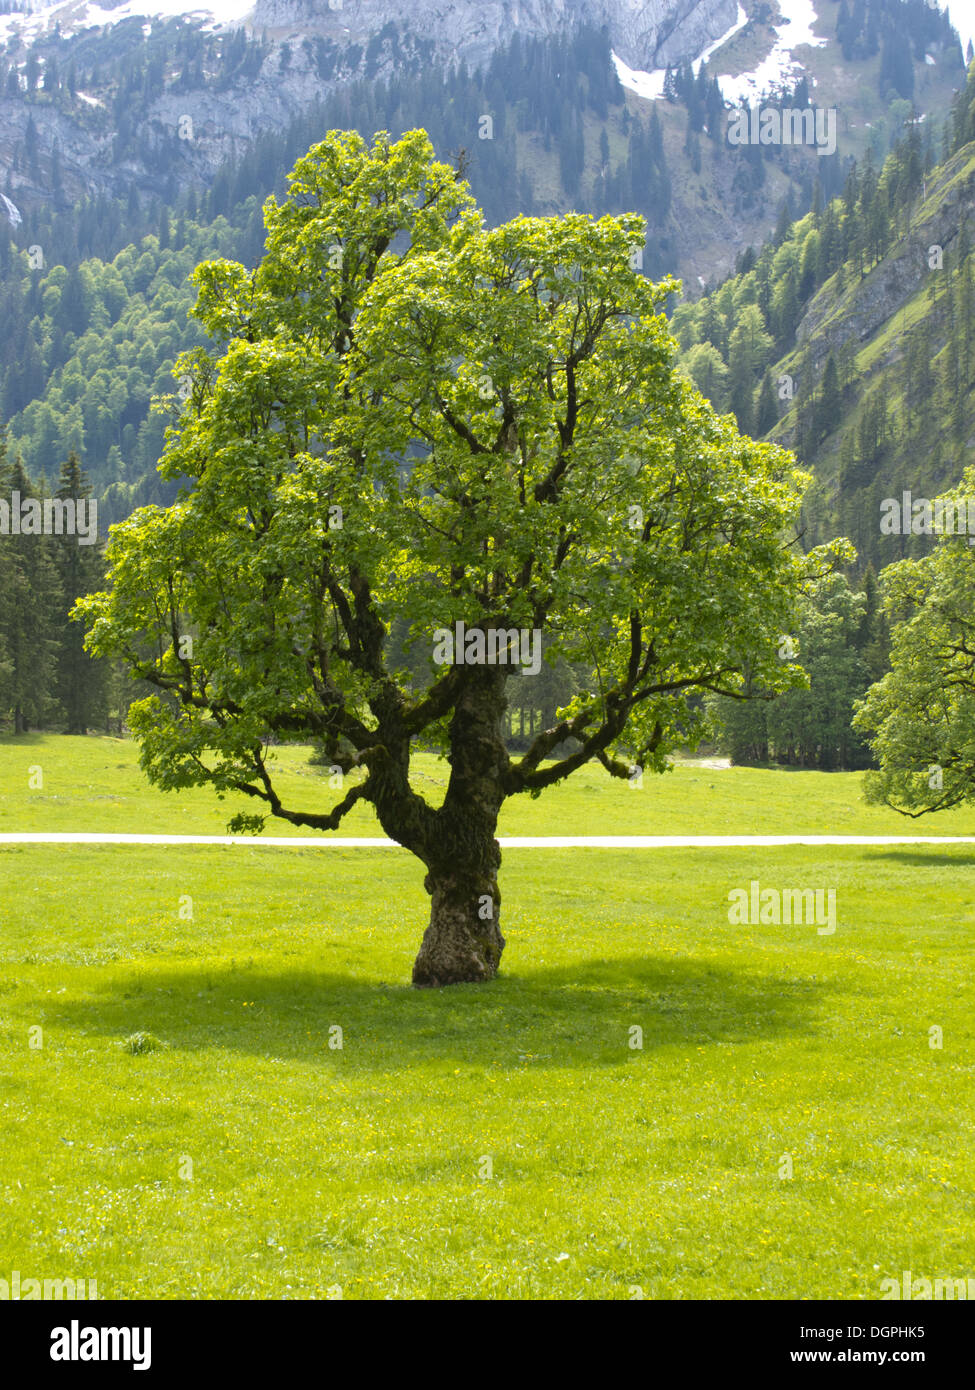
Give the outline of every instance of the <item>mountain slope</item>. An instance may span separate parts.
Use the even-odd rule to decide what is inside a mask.
[[[881,528],[884,500],[910,491],[914,497],[931,499],[958,482],[975,440],[975,265],[971,253],[975,222],[975,145],[969,143],[938,171],[903,232],[883,258],[860,278],[855,262],[821,288],[799,327],[797,348],[772,371],[804,373],[807,384],[772,436],[799,449],[813,466],[818,484],[807,502],[807,525],[813,542],[833,527],[852,537],[863,558],[878,567],[931,546],[924,535],[885,534]],[[825,378],[830,361],[837,365],[835,393]]]
[[[958,94],[947,158],[938,168],[925,168],[916,122],[879,172],[869,163],[851,173],[842,197],[784,228],[759,257],[745,257],[742,272],[696,304],[682,303],[672,316],[685,368],[719,409],[734,411],[741,427],[794,449],[816,478],[805,508],[806,541],[811,545],[838,533],[851,536],[864,562],[877,568],[931,545],[923,529],[916,534],[887,533],[881,526],[884,499],[932,499],[959,480],[975,436],[975,68],[973,62],[965,90]]]
[[[0,297],[6,331],[0,343],[0,413],[30,472],[52,475],[73,448],[116,515],[151,490],[163,426],[149,411],[150,394],[173,389],[166,374],[188,331],[187,244],[232,246],[226,253],[251,263],[262,247],[261,201],[282,188],[292,162],[330,127],[401,131],[426,125],[440,156],[463,160],[475,193],[493,223],[524,213],[640,211],[648,221],[645,274],[683,273],[690,294],[755,258],[749,247],[778,236],[760,260],[763,282],[746,290],[745,303],[762,301],[760,323],[746,323],[722,287],[713,324],[682,305],[675,316],[698,379],[723,409],[730,404],[749,428],[762,372],[779,359],[814,396],[829,351],[847,353],[828,309],[812,304],[812,295],[849,255],[847,231],[834,211],[788,231],[791,213],[829,204],[850,188],[849,160],[805,147],[732,146],[724,137],[729,110],[705,62],[671,67],[665,97],[649,101],[620,86],[608,32],[580,29],[546,38],[515,38],[482,68],[441,70],[432,64],[433,40],[414,40],[390,24],[364,47],[307,35],[299,46],[173,17],[147,25],[130,13],[113,25],[47,40],[39,50],[13,48],[0,63],[0,141],[11,140],[8,119],[26,122],[7,172],[0,213]],[[874,113],[868,129],[847,118],[847,147],[867,149],[852,197],[874,240],[901,215],[941,153],[942,129],[931,113],[946,112],[959,52],[940,18],[918,0],[866,0],[844,19],[844,5],[818,0],[817,28],[834,39],[808,51],[820,68],[765,104],[803,106],[830,82],[859,82],[861,114]],[[711,54],[715,72],[734,66],[750,71],[783,26],[777,9],[748,2],[753,15]],[[900,127],[911,130],[910,162],[883,183],[880,202],[873,197],[872,150],[882,157]],[[141,267],[118,317],[99,289],[118,256]],[[811,446],[803,396],[781,434],[807,454]],[[273,87],[298,113],[264,129],[263,93]],[[894,77],[934,103],[912,124],[910,101],[895,94]],[[895,41],[910,59],[893,77],[884,67]],[[219,128],[220,112],[234,107],[235,131]],[[102,332],[115,344],[106,356],[95,341]],[[61,144],[59,133],[81,131],[74,145]],[[183,116],[190,122],[190,138],[178,134]],[[815,255],[805,245],[811,233],[820,241]],[[747,336],[744,356],[732,345]]]
[[[0,17],[6,52],[0,59],[0,164],[7,170],[2,191],[24,215],[46,207],[65,210],[83,197],[161,197],[173,210],[190,187],[208,188],[224,165],[244,160],[262,138],[282,132],[355,89],[422,80],[429,84],[417,124],[439,124],[451,67],[461,58],[460,78],[479,77],[481,103],[458,130],[458,142],[486,156],[484,116],[496,122],[515,101],[492,69],[506,51],[556,52],[585,33],[606,50],[604,85],[623,74],[627,117],[647,127],[656,113],[676,204],[669,228],[657,217],[667,264],[695,285],[724,277],[740,248],[768,238],[785,199],[799,212],[809,205],[818,171],[828,196],[843,176],[808,147],[735,149],[727,141],[728,103],[773,85],[784,100],[838,111],[838,164],[871,146],[880,158],[903,114],[893,108],[915,102],[931,121],[940,121],[963,74],[960,46],[945,21],[922,0],[856,0],[849,15],[838,0],[490,0],[264,0],[245,16],[242,0],[214,0],[214,7],[189,10],[190,0],[129,0],[112,10],[78,1]],[[508,178],[522,211],[614,210],[606,189],[629,140],[627,122],[603,124],[591,121],[568,81],[554,100],[570,109],[556,124],[537,120],[530,95],[517,113],[519,148],[508,152]],[[553,138],[563,163],[583,165],[580,179],[553,177],[548,166]],[[359,91],[348,106],[347,124],[362,127],[370,106]],[[523,181],[539,190],[529,206],[522,194]],[[669,98],[662,95],[668,65],[673,77]],[[642,96],[649,75],[659,99]]]

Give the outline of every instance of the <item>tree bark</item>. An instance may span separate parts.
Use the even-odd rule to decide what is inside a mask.
[[[474,875],[462,869],[430,871],[423,884],[431,896],[431,914],[413,970],[413,984],[419,987],[439,987],[459,983],[476,983],[492,979],[496,975],[505,943],[499,927],[500,896],[495,868],[482,875]],[[496,859],[500,864],[500,854],[497,850]]]
[[[413,970],[414,986],[441,987],[449,984],[482,982],[495,977],[505,943],[499,927],[500,896],[497,878],[502,856],[495,832],[500,808],[505,798],[504,781],[508,760],[501,727],[507,706],[504,694],[505,671],[496,667],[469,668],[449,729],[451,775],[443,803],[436,815],[435,843],[427,845],[425,886],[431,897],[431,916]]]

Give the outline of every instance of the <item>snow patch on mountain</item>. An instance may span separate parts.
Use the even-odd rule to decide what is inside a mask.
[[[631,69],[614,51],[611,55],[621,85],[642,98],[653,100],[659,99],[663,94],[663,87],[666,73],[666,69],[658,69],[648,72]]]
[[[774,26],[775,38],[771,51],[754,71],[736,77],[721,73],[720,60],[712,67],[726,100],[738,104],[743,98],[752,103],[770,92],[791,84],[802,72],[802,64],[794,56],[794,51],[801,46],[822,47],[828,40],[814,34],[812,27],[817,18],[812,0],[777,0],[782,19]],[[621,84],[641,96],[656,100],[663,95],[664,71],[640,72],[629,68],[613,53],[613,59]],[[729,30],[705,49],[693,64],[694,72],[698,71],[702,62],[709,62],[725,43],[747,23],[748,16],[739,2],[737,21]]]
[[[778,0],[783,22],[774,26],[775,38],[772,50],[753,72],[735,77],[718,74],[722,92],[726,99],[737,103],[743,100],[753,103],[768,93],[792,84],[802,73],[802,65],[793,55],[800,46],[823,47],[828,41],[815,35],[812,28],[817,16],[812,0]]]
[[[0,39],[6,39],[15,33],[30,42],[42,35],[52,33],[57,23],[64,35],[81,32],[87,28],[109,26],[133,17],[149,19],[185,16],[197,19],[206,27],[219,27],[243,20],[253,9],[254,0],[208,0],[204,5],[189,0],[127,0],[114,7],[105,7],[87,0],[56,0],[54,4],[42,5],[29,14],[14,13],[0,16]]]
[[[817,50],[826,45],[826,39],[818,38],[811,29],[817,19],[813,0],[779,0],[780,21],[772,27],[776,37],[771,51],[752,72],[744,72],[739,76],[730,76],[720,71],[720,59],[712,68],[726,101],[737,103],[743,99],[752,103],[768,93],[792,84],[803,72],[803,66],[793,54],[804,44]],[[631,91],[654,100],[663,95],[664,71],[644,72],[633,71],[613,52],[613,60],[621,83]],[[747,24],[748,16],[739,2],[739,13],[731,28],[707,47],[692,65],[696,73],[704,62],[708,64],[728,40]]]
[[[663,87],[667,69],[657,69],[647,72],[632,69],[613,51],[612,57],[621,85],[646,99],[659,99],[663,94]],[[739,1],[736,20],[728,30],[708,46],[692,64],[695,74],[699,71],[702,62],[708,61],[722,46],[748,22],[748,15]]]

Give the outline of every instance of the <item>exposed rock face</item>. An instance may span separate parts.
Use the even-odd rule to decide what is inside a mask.
[[[469,65],[480,65],[516,31],[524,37],[546,36],[575,25],[607,26],[613,47],[626,64],[638,69],[658,68],[698,57],[705,47],[732,26],[737,14],[737,0],[258,0],[251,20],[257,32],[266,27],[270,33],[322,34],[338,42],[365,42],[390,22],[436,42],[442,51],[464,59]]]
[[[178,185],[211,178],[226,159],[240,155],[262,131],[282,129],[350,77],[346,74],[323,84],[312,60],[297,43],[287,72],[280,72],[278,49],[273,47],[260,71],[249,80],[222,90],[166,91],[151,104],[139,132],[152,144],[175,143],[176,156],[170,170]],[[124,197],[131,183],[153,196],[160,192],[159,179],[134,160],[119,161],[114,155],[114,123],[105,100],[101,99],[80,120],[52,105],[30,105],[0,95],[0,165],[14,163],[7,152],[22,151],[29,117],[37,130],[41,173],[37,184],[22,166],[8,172],[9,194],[43,202],[50,198],[50,151],[58,145],[64,186],[63,205],[89,191]],[[396,70],[388,54],[377,64],[376,80],[391,78]],[[400,47],[405,60],[414,56],[414,48],[406,41]],[[187,138],[176,138],[182,128]]]
[[[859,346],[886,324],[933,274],[928,256],[938,247],[945,259],[949,258],[963,223],[975,217],[975,172],[966,168],[971,151],[963,150],[947,163],[937,184],[929,192],[929,199],[912,228],[864,278],[847,287],[838,313],[835,288],[829,281],[814,298],[797,330],[797,346],[809,348],[814,377],[818,378],[829,353],[838,351],[849,339]]]
[[[737,13],[737,0],[259,0],[250,22],[252,29],[280,40],[322,35],[341,45],[366,44],[389,23],[395,23],[400,33],[399,56],[405,60],[417,52],[417,42],[434,41],[437,61],[461,57],[471,66],[487,61],[494,50],[517,32],[525,37],[544,37],[585,24],[608,27],[613,48],[629,66],[648,69],[693,58],[731,26]],[[272,51],[260,73],[246,84],[221,92],[167,92],[153,103],[143,127],[151,140],[171,140],[183,121],[191,119],[193,138],[180,141],[172,171],[178,183],[210,177],[225,159],[242,151],[263,129],[280,129],[344,80],[340,75],[323,84],[311,57],[294,41],[292,61],[284,74],[279,69],[277,51]],[[28,106],[0,98],[0,152],[21,149],[28,114],[34,119],[44,163],[55,142],[59,145],[66,196],[94,189],[122,197],[132,181],[149,192],[157,192],[156,180],[137,165],[114,159],[112,124],[104,107],[81,124],[54,107]],[[44,198],[44,177],[36,189],[23,169],[13,175],[8,192]],[[373,72],[377,79],[391,77],[397,69],[386,44]]]
[[[694,58],[735,23],[737,0],[259,0],[246,22],[253,33],[276,40],[259,72],[223,90],[165,91],[138,122],[141,139],[165,153],[164,165],[178,188],[193,182],[206,186],[226,159],[242,154],[261,131],[282,129],[329,93],[369,71],[370,80],[389,80],[403,67],[415,69],[417,63],[441,64],[460,57],[471,67],[487,62],[494,51],[518,33],[527,39],[574,31],[579,25],[606,26],[615,52],[632,68],[651,69]],[[87,192],[124,198],[132,185],[153,196],[161,193],[160,180],[138,156],[117,158],[110,94],[82,94],[86,107],[73,113],[52,104],[28,104],[0,93],[0,163],[5,166],[4,191],[22,208],[51,201],[63,208]],[[358,44],[360,57],[323,82],[311,46],[300,41],[321,36],[344,48]],[[39,169],[32,174],[21,157],[28,118],[34,122],[39,152]],[[51,194],[52,151],[58,147],[62,191]],[[393,23],[399,34],[372,45],[366,65],[361,53]],[[288,40],[292,55],[285,71],[281,69],[279,44]],[[720,259],[707,270],[730,269]]]

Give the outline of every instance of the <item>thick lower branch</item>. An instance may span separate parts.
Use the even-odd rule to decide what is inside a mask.
[[[336,830],[345,816],[359,800],[371,798],[367,780],[351,788],[341,802],[328,813],[319,813],[292,811],[284,807],[275,793],[252,784],[237,780],[230,783],[233,788],[245,794],[262,800],[269,806],[271,814],[292,824],[323,830]]]

